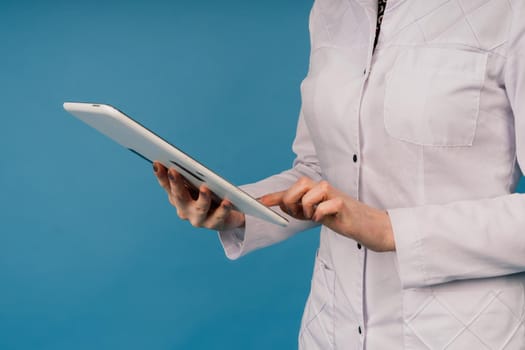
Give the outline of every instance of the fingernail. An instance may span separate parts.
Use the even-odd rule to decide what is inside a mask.
[[[224,207],[225,209],[230,210],[234,207],[233,206],[232,204],[225,204]]]
[[[153,169],[155,173],[158,171],[158,168],[156,164],[153,164]]]
[[[200,192],[200,196],[207,197],[208,195],[208,193],[201,191]]]
[[[168,177],[171,181],[175,181],[175,177],[170,173],[168,173]]]

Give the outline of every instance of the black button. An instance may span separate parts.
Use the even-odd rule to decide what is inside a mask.
[[[355,153],[353,156],[353,161],[356,162],[357,162],[357,156]]]
[[[362,248],[362,245],[359,243],[357,243],[357,248],[360,249]]]
[[[358,330],[359,334],[362,334],[362,331],[360,326],[359,325]]]
[[[366,67],[363,72],[363,75],[366,75],[367,72]]]

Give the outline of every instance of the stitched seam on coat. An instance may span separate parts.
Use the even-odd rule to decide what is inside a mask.
[[[508,346],[510,342],[514,337],[518,331],[525,323],[525,316],[522,316],[521,320],[519,320],[517,324],[513,330],[503,344],[501,348],[503,350]]]
[[[488,56],[489,55],[485,54],[484,61],[484,65],[482,70],[483,72],[478,93],[478,102],[476,106],[476,116],[474,130],[470,144],[471,146],[475,141],[475,140],[479,124],[479,122],[481,111],[481,105],[482,93],[485,88],[485,84],[488,61]]]
[[[408,323],[413,321],[427,306],[434,300],[432,295],[430,295],[419,307],[416,311],[409,319],[405,320],[405,323],[409,324]]]
[[[505,349],[510,342],[514,337],[520,328],[524,325],[525,321],[525,306],[524,301],[525,289],[523,285],[524,284],[521,284],[522,306],[521,314],[518,318],[518,321],[514,329],[509,335],[502,345],[501,350]],[[498,298],[500,302],[506,306],[512,311],[512,309],[505,303],[500,299]]]
[[[429,275],[424,261],[423,256],[428,256],[422,251],[424,250],[423,245],[423,238],[421,232],[421,226],[419,223],[419,218],[416,218],[417,232],[417,246],[419,253],[418,259],[420,268],[422,275],[423,280],[425,284],[429,284]],[[421,167],[420,172],[421,172],[420,176],[422,177],[421,183],[422,191],[421,189],[422,195],[423,205],[426,204],[425,179],[425,173],[424,169],[425,159],[424,147],[420,146],[420,154],[421,158],[420,161]]]
[[[464,9],[459,0],[456,0],[456,2],[458,6],[461,10],[466,23],[467,23],[479,47],[481,47],[482,46],[480,41],[472,26],[472,25],[467,16],[467,14]],[[479,8],[482,6],[478,7]]]
[[[516,314],[512,308],[505,302],[499,297],[499,294],[496,298],[503,306],[507,308],[508,312],[513,315],[516,319],[520,319],[522,316],[523,315]]]
[[[422,32],[423,38],[426,44],[428,40],[425,36],[419,23],[419,21],[423,19],[437,10],[443,6],[449,3],[451,1],[446,1],[441,4],[430,12],[418,16],[414,15],[413,11],[411,9],[409,12],[412,16],[413,20],[400,28],[389,37],[388,38],[389,41],[399,35],[404,30],[414,24],[418,25],[418,29]],[[464,16],[462,19],[465,19],[474,35],[477,42],[480,43],[478,38],[473,29],[470,23],[466,17],[473,12],[481,8],[494,0],[487,0],[487,1],[470,10],[467,12],[465,12],[458,2],[458,5],[464,14]],[[473,48],[492,53],[493,51],[502,46],[507,42],[505,41],[489,49],[482,49],[481,46]],[[454,24],[459,22],[461,19],[459,20],[452,23],[446,29],[450,28]],[[431,41],[439,37],[445,30],[443,30],[440,34],[431,40]],[[502,54],[494,53],[495,54],[505,57],[506,56]],[[512,9],[513,8],[509,0],[507,1]],[[390,47],[390,45],[387,45],[382,48]],[[459,0],[454,0],[457,2]]]
[[[434,36],[435,37],[430,38],[430,42],[431,41],[435,40],[441,37],[447,30],[451,28],[458,23],[459,23],[466,18],[462,17],[450,23],[444,28],[443,28],[439,34]],[[418,22],[419,24],[419,21]]]
[[[428,348],[426,349],[432,350],[432,347],[428,344],[425,341],[423,337],[419,334],[418,333],[409,323],[405,321],[405,326],[411,330],[413,335],[424,345]]]
[[[433,12],[438,9],[447,4],[450,0],[444,2],[434,9],[428,13],[419,16],[415,16],[412,10],[413,9],[409,9],[410,14],[412,15],[413,21],[408,23],[395,32],[389,37],[387,38],[390,40],[394,38],[398,35],[405,29],[416,23],[420,20]]]
[[[424,43],[412,44],[405,44],[407,43],[399,44],[385,44],[381,49],[396,47],[419,48],[433,48],[456,49],[471,49],[479,53],[487,53],[488,55],[492,55],[500,57],[505,59],[509,58],[505,55],[494,51],[484,49],[470,45],[464,44],[443,43],[435,42],[429,42],[425,41]],[[499,45],[496,49],[500,47]],[[504,45],[505,43],[501,44]]]
[[[426,190],[425,192],[426,187],[425,166],[425,146],[419,146],[419,151],[418,153],[420,158],[419,161],[419,165],[418,169],[420,178],[419,189],[419,204],[421,205],[425,205],[426,203]]]
[[[511,46],[510,46],[512,35],[514,34],[515,30],[514,25],[515,27],[516,19],[516,13],[513,6],[512,7],[511,1],[507,0],[507,2],[509,5],[513,13],[513,15],[511,18],[510,29],[507,35],[508,35],[507,40],[506,40],[509,44],[507,48],[506,54],[505,57],[507,57],[507,58],[512,55],[511,50]]]
[[[450,29],[453,25],[457,23],[462,19],[464,19],[468,25],[478,44],[481,49],[481,43],[470,22],[467,17],[467,16],[485,6],[490,3],[494,1],[495,0],[488,0],[484,3],[480,4],[476,7],[471,9],[467,12],[465,12],[459,1],[460,0],[455,0],[456,3],[461,10],[463,14],[462,18],[446,27],[435,39],[442,35],[446,30]],[[495,47],[488,49],[492,50],[501,45],[496,45]]]
[[[321,307],[318,311],[317,309],[316,311],[309,321],[305,324],[305,328],[308,329],[308,326],[319,316],[326,306],[326,301]],[[313,305],[309,306],[312,307],[313,307]]]
[[[325,16],[320,12],[317,15],[317,17],[321,17],[320,19],[322,20],[323,26],[328,36],[329,41],[334,42],[333,36],[328,28],[328,27]]]
[[[318,316],[326,306],[326,302],[323,306],[315,316],[312,320],[309,321],[307,325],[305,325],[305,330],[309,333],[311,337],[315,338],[315,336],[314,334],[309,327],[309,326],[313,321],[317,319]],[[326,339],[330,344],[332,348],[333,346],[333,345],[330,340],[330,338],[325,328],[321,326],[322,327],[320,327],[323,333],[326,338]],[[304,330],[303,333],[304,335]]]
[[[420,23],[416,19],[415,24],[417,27],[422,36],[424,44],[427,44],[428,42],[427,38],[426,37],[425,33],[422,28]]]
[[[486,303],[466,324],[460,319],[457,316],[450,308],[436,297],[435,298],[436,302],[438,302],[442,307],[446,309],[449,314],[460,323],[463,325],[463,328],[453,337],[450,340],[445,346],[444,349],[445,349],[452,345],[457,338],[466,331],[467,331],[475,337],[484,345],[490,350],[490,346],[483,341],[474,331],[469,328],[482,314],[497,298],[497,294],[490,292],[487,294],[492,294],[492,298],[488,301]],[[500,291],[498,294],[502,293]]]
[[[422,238],[420,229],[419,220],[416,219],[417,227],[417,232],[416,251],[420,251],[417,257],[417,260],[419,260],[419,264],[422,276],[423,284],[428,285],[432,284],[430,281],[428,273],[425,265],[424,264],[424,260],[422,257],[427,255],[423,253],[423,249]]]
[[[393,10],[394,10],[402,4],[406,0],[399,0],[401,1],[393,2],[394,3],[387,1],[387,3],[384,12],[385,15]]]
[[[443,7],[447,4],[451,2],[451,0],[446,0],[448,1],[445,1],[438,6],[434,8],[428,12],[421,15],[417,17],[414,17],[416,21],[418,21],[430,15],[441,8],[442,7]],[[492,0],[487,0],[490,1]]]

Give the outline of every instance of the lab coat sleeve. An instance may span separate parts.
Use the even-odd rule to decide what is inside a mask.
[[[315,226],[314,222],[297,220],[292,218],[278,209],[274,209],[289,219],[288,227],[281,227],[247,215],[244,228],[223,231],[219,232],[219,238],[228,259],[236,259],[249,252],[282,241],[299,232]],[[313,144],[310,139],[309,133],[302,114],[300,112],[296,135],[293,145],[293,150],[296,155],[292,168],[279,174],[270,177],[256,183],[245,185],[240,188],[256,198],[268,193],[285,190],[293,184],[301,177],[306,176],[318,182],[321,178],[321,172]]]
[[[250,216],[246,216],[245,228],[219,232],[219,238],[228,258],[236,259],[254,250],[274,244],[288,238],[296,233],[315,226],[316,224],[310,221],[302,221],[294,219],[278,209],[275,209],[282,215],[288,218],[289,222],[287,227],[281,227]],[[292,168],[288,170],[255,183],[240,187],[256,198],[268,193],[287,189],[301,177],[305,176],[317,181],[322,180],[321,168],[308,129],[301,110],[297,126],[296,135],[293,145],[293,150],[296,155]],[[325,35],[326,31],[317,29],[320,25],[323,29],[325,24],[317,15],[317,1],[315,1],[311,10],[309,20],[309,28],[311,49],[319,45],[319,43],[326,39]],[[324,33],[319,35],[315,33]]]
[[[443,205],[432,205],[410,208],[388,210],[394,233],[401,281],[404,288],[422,287],[454,280],[501,276],[525,271],[525,195],[515,193],[495,198],[456,202]],[[519,28],[510,39],[504,78],[508,97],[514,115],[516,148],[516,158],[521,171],[525,164],[525,30]]]

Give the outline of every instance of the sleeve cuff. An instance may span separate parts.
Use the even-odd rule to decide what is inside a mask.
[[[264,235],[267,229],[269,224],[263,220],[247,215],[245,217],[245,225],[243,228],[239,228],[228,230],[218,232],[219,239],[227,257],[232,260],[235,260],[252,251],[263,247],[273,243],[270,235]]]
[[[419,227],[416,214],[413,209],[405,208],[400,209],[392,209],[388,210],[393,230],[396,247],[396,253],[401,283],[404,289],[426,286],[426,276],[424,262],[424,256],[421,233]]]
[[[218,232],[219,239],[227,257],[232,260],[238,259],[241,255],[244,241],[245,231],[245,227],[239,228],[223,231]]]

